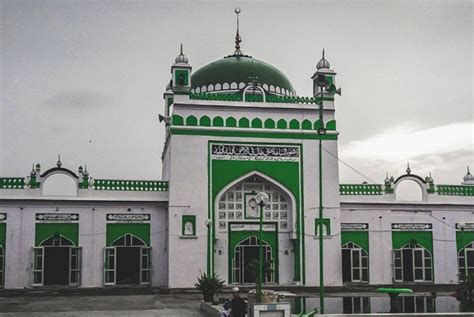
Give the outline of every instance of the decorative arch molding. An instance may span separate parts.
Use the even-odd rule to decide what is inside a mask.
[[[213,202],[214,206],[214,210],[218,210],[219,199],[223,196],[222,195],[234,186],[254,176],[258,177],[264,181],[269,183],[282,192],[287,195],[290,201],[290,209],[289,209],[291,217],[291,227],[288,228],[292,231],[296,230],[297,210],[297,204],[296,199],[293,193],[284,185],[278,181],[271,177],[267,175],[256,170],[254,170],[237,178],[230,182],[225,186],[217,193],[215,201]],[[213,219],[213,223],[215,223],[217,219]],[[217,218],[216,214],[214,214],[214,218]]]
[[[75,246],[75,243],[65,236],[60,234],[55,234],[49,236],[43,240],[38,244],[39,246],[58,247],[68,247]]]
[[[111,246],[119,247],[138,246],[147,246],[147,245],[144,240],[134,234],[130,233],[125,233],[111,242]]]
[[[41,175],[39,188],[40,188],[42,195],[63,196],[77,196],[78,192],[79,184],[79,177],[75,173],[68,169],[60,167],[56,167],[48,170]],[[64,186],[60,186],[60,184],[64,184]]]
[[[225,119],[220,116],[216,116],[211,118],[207,115],[203,115],[199,119],[193,115],[185,117],[173,113],[171,123],[175,126],[183,126],[218,127],[241,128],[253,128],[258,129],[262,128],[269,129],[292,130],[310,130],[317,131],[321,126],[320,119],[312,122],[308,119],[301,120],[295,119],[283,119],[283,118],[276,120],[272,118],[268,118],[264,120],[257,118],[252,119],[245,117],[236,118],[232,116],[230,116]],[[330,131],[336,131],[336,120],[331,120],[326,123],[326,129]],[[77,176],[71,171],[71,175]]]
[[[406,174],[397,178],[394,183],[394,191],[397,196],[398,187],[400,184],[406,181],[411,181],[415,183],[419,186],[422,195],[421,200],[422,201],[426,202],[428,197],[428,193],[427,191],[428,187],[426,182],[420,176],[412,174]]]

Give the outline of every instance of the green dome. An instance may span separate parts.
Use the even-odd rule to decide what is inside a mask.
[[[257,81],[262,87],[266,91],[270,94],[281,95],[294,95],[295,91],[290,81],[281,71],[269,64],[246,55],[231,55],[211,63],[202,67],[192,74],[191,79],[191,88],[194,93],[205,92],[225,92],[241,90],[246,87],[248,83],[251,83],[253,78],[257,77]]]

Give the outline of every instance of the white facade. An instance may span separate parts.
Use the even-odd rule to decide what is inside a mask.
[[[259,217],[263,218],[265,257],[273,270],[267,280],[273,284],[318,286],[320,282],[318,223],[324,223],[324,285],[340,287],[344,283],[362,283],[375,285],[417,283],[453,284],[458,282],[460,252],[467,252],[469,260],[474,251],[466,248],[474,239],[474,189],[469,178],[464,185],[435,185],[431,177],[421,178],[410,171],[396,180],[387,178],[383,184],[339,184],[337,133],[335,117],[335,74],[323,56],[314,75],[315,95],[309,98],[297,98],[290,83],[285,76],[263,62],[250,61],[255,64],[261,63],[259,82],[244,83],[221,76],[234,76],[226,67],[241,67],[249,72],[253,64],[240,64],[252,58],[237,51],[221,61],[223,69],[192,74],[192,69],[182,51],[172,68],[172,81],[165,94],[165,110],[162,119],[166,125],[166,140],[162,157],[162,181],[93,179],[80,167],[77,173],[62,167],[61,163],[41,174],[40,166],[35,166],[28,177],[0,178],[0,246],[4,249],[3,284],[5,288],[41,287],[55,284],[86,287],[113,286],[119,284],[141,284],[174,288],[192,287],[201,272],[216,273],[229,284],[251,284],[251,266],[256,257]],[[397,187],[404,181],[414,181],[420,187],[421,199],[417,202],[400,200]],[[55,261],[70,266],[57,281],[48,273]],[[321,167],[322,173],[323,219],[319,219],[320,141],[323,145]],[[271,201],[260,209],[255,204],[255,193],[267,190]],[[61,247],[80,250],[80,268],[75,268],[76,255],[66,256]],[[62,176],[63,182],[49,188],[48,180]],[[321,77],[324,81],[323,94],[317,89]],[[71,273],[80,270],[79,281]],[[68,245],[55,245],[62,238]],[[193,80],[200,80],[199,87],[193,86]],[[320,109],[322,95],[324,108]]]

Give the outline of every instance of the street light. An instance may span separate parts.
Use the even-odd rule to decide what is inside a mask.
[[[324,274],[323,247],[323,192],[322,188],[323,184],[322,169],[322,136],[326,134],[326,130],[324,126],[323,115],[323,90],[328,87],[328,83],[326,79],[324,74],[319,74],[317,77],[317,85],[320,89],[319,113],[319,117],[320,125],[318,129],[319,143],[319,221],[318,225],[319,237],[319,261],[320,297],[320,309],[322,314],[324,314],[324,280],[323,278]]]
[[[467,255],[465,245],[464,236],[464,232],[466,225],[466,223],[464,222],[459,222],[458,225],[458,227],[461,231],[461,236],[462,248],[464,256],[464,274],[466,277],[468,273],[467,262]]]
[[[262,241],[262,236],[263,214],[263,210],[265,206],[269,201],[269,197],[267,193],[264,192],[260,192],[256,194],[255,200],[260,208],[259,229],[259,271],[258,275],[257,294],[257,302],[261,304],[262,296],[262,288],[263,268],[263,264]]]

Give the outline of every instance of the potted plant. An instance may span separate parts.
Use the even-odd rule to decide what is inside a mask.
[[[201,276],[197,279],[197,283],[195,283],[195,287],[202,292],[205,302],[213,302],[214,296],[219,293],[222,289],[225,281],[220,279],[217,274],[213,273],[211,275],[201,272]]]

